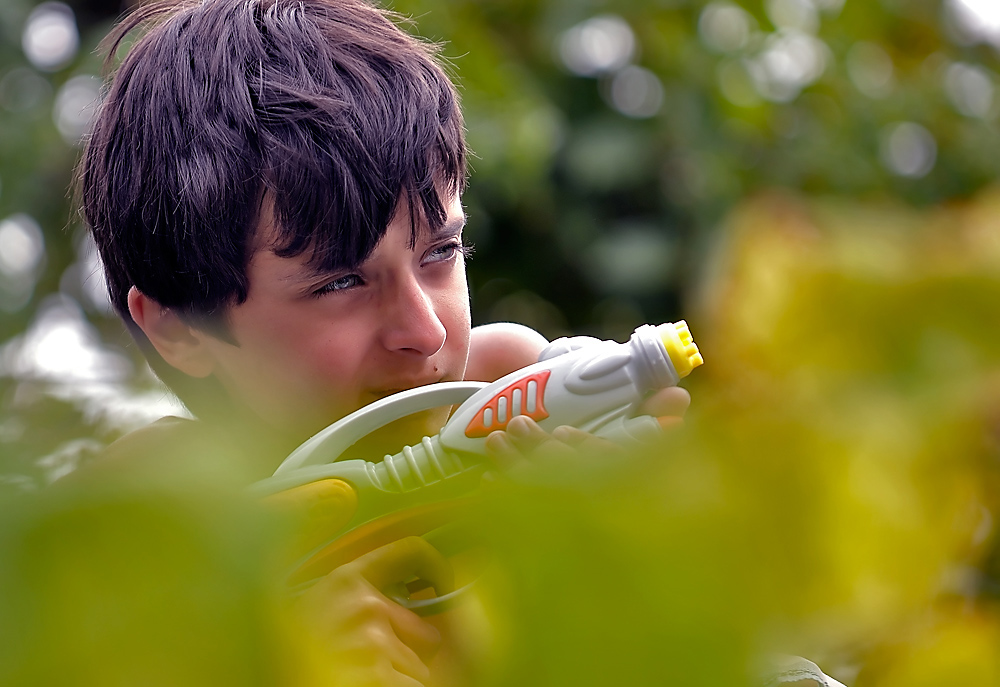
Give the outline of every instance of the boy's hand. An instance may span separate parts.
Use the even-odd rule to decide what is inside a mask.
[[[295,601],[293,609],[298,624],[318,645],[319,659],[329,666],[330,684],[337,687],[419,687],[430,676],[427,664],[437,651],[442,636],[434,626],[388,598],[387,593],[400,590],[414,577],[428,582],[440,595],[453,591],[453,575],[450,565],[439,552],[421,538],[410,537],[387,544],[335,569],[312,586]],[[358,506],[354,489],[341,480],[327,478],[278,493],[263,499],[267,507],[294,520],[297,537],[289,545],[289,558],[293,559],[327,540],[350,520]]]
[[[639,409],[640,414],[645,414],[657,418],[661,427],[666,428],[677,425],[683,422],[683,417],[691,403],[690,393],[685,389],[675,386],[662,389],[643,402]]]
[[[334,570],[307,591],[297,600],[296,607],[310,632],[320,643],[330,660],[331,685],[338,687],[417,687],[425,683],[430,674],[427,664],[437,651],[442,637],[434,626],[388,598],[385,594],[417,577],[431,584],[439,595],[453,591],[453,574],[450,566],[441,554],[420,537],[409,537],[388,544]]]
[[[486,443],[487,449],[502,471],[515,470],[528,459],[535,455],[541,454],[557,460],[563,457],[571,459],[581,451],[586,452],[621,453],[624,449],[615,443],[570,426],[561,426],[548,433],[527,416],[519,416],[510,420],[505,431],[497,431],[490,434]],[[679,387],[670,387],[659,391],[644,402],[638,412],[657,418],[661,427],[666,429],[680,424],[690,403],[690,396],[687,391]]]
[[[290,559],[295,560],[306,552],[327,541],[350,521],[357,509],[357,496],[353,488],[344,481],[332,478],[319,480],[267,496],[263,500],[265,507],[293,521],[294,538],[289,543]]]

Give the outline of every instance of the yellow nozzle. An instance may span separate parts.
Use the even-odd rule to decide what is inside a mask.
[[[674,367],[680,378],[684,378],[695,368],[703,364],[704,360],[690,333],[687,323],[682,320],[675,323],[666,323],[657,327],[661,340]]]

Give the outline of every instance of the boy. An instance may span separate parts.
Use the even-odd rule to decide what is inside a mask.
[[[471,328],[462,236],[465,218],[460,201],[466,174],[463,122],[454,87],[436,61],[433,48],[400,31],[385,13],[360,0],[206,0],[148,5],[127,18],[109,38],[110,55],[137,26],[153,25],[128,53],[103,103],[80,167],[82,208],[104,262],[112,302],[157,372],[200,420],[169,420],[125,438],[110,450],[105,466],[140,461],[174,462],[186,454],[230,456],[249,480],[267,476],[292,449],[316,431],[369,402],[413,386],[465,379],[492,380],[534,361],[546,340],[516,324]],[[345,683],[406,684],[429,679],[427,663],[439,639],[437,629],[384,597],[381,590],[418,572],[442,589],[449,585],[447,563],[421,539],[391,544],[336,570],[302,598],[313,627],[322,628],[338,661],[337,678]],[[450,412],[446,407],[399,420],[355,447],[357,454],[372,459],[438,431]],[[499,458],[509,460],[550,438],[525,418],[489,440]],[[688,401],[684,391],[672,390],[653,399],[647,409],[661,416],[682,412]],[[335,515],[340,491],[320,487],[316,492]],[[584,439],[567,431],[560,435],[575,442]]]

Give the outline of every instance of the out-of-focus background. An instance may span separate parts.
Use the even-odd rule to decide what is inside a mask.
[[[1000,411],[1000,91],[1000,4],[995,0],[617,0],[398,0],[391,7],[416,19],[421,35],[443,42],[461,88],[474,157],[466,204],[476,253],[469,265],[475,322],[518,320],[553,338],[571,332],[623,339],[637,324],[687,318],[708,362],[689,379],[695,401],[685,430],[674,436],[652,476],[616,481],[596,498],[536,486],[501,518],[508,540],[506,589],[520,592],[497,603],[508,616],[513,657],[493,676],[498,684],[738,684],[751,657],[775,647],[811,656],[851,685],[1000,685],[997,554],[994,544]],[[109,308],[96,255],[71,204],[72,169],[101,89],[101,58],[94,49],[123,8],[118,0],[3,1],[0,20],[0,494],[31,493],[86,459],[124,431],[180,409],[150,374]]]
[[[876,203],[914,211],[972,199],[1000,175],[998,66],[1000,62],[1000,6],[991,0],[775,0],[735,3],[691,0],[460,2],[400,0],[391,7],[416,19],[420,34],[444,42],[463,95],[474,168],[466,201],[476,253],[469,267],[476,323],[510,319],[534,326],[550,338],[570,332],[621,338],[639,323],[697,316],[692,301],[728,232],[724,221],[747,198],[776,188],[796,198],[837,198],[857,206]],[[99,444],[150,418],[175,411],[109,310],[95,253],[71,204],[71,172],[101,88],[101,57],[94,50],[124,6],[120,0],[75,0],[69,3],[5,0],[0,9],[0,401],[0,476],[30,484],[44,482]],[[888,229],[876,220],[867,231],[879,235]]]

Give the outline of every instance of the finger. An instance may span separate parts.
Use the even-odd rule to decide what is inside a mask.
[[[505,432],[500,429],[489,434],[485,441],[485,448],[496,466],[501,470],[506,471],[512,468],[521,460],[523,460],[523,456],[514,446],[512,442]]]
[[[441,634],[437,628],[388,598],[349,566],[341,566],[300,598],[298,608],[304,613],[303,618],[320,633],[343,665],[367,666],[371,672],[378,661],[385,660],[410,677],[420,680],[426,679],[428,671],[424,660],[432,658],[441,644]]]
[[[506,426],[506,434],[515,448],[520,451],[526,453],[551,440],[551,436],[529,417],[520,415],[511,419]]]
[[[531,457],[536,463],[538,459],[547,460],[572,460],[578,457],[578,449],[588,447],[588,440],[595,439],[588,433],[570,426],[559,426],[550,434],[544,430],[531,418],[520,416],[508,423],[506,432],[515,448],[523,454]],[[601,444],[603,440],[596,440]]]
[[[418,664],[422,667],[419,676],[402,669],[396,661],[390,660],[381,661],[374,671],[376,679],[371,683],[373,687],[423,687],[430,676],[430,670],[422,663]]]
[[[403,584],[414,578],[429,582],[439,596],[448,593],[454,589],[454,578],[452,568],[443,555],[423,539],[411,536],[390,543],[366,554],[348,565],[358,571],[368,582],[381,591]]]
[[[384,670],[390,668],[394,671],[423,683],[430,675],[430,670],[415,648],[408,645],[407,641],[395,628],[380,624],[371,624],[366,629],[363,655],[374,648],[378,653],[376,667]],[[435,628],[430,627],[436,634],[437,640],[434,644],[435,651],[440,642],[440,635]],[[388,604],[400,610],[405,610],[398,606],[387,600]],[[422,637],[416,647],[420,647],[425,641]],[[386,672],[387,677],[393,677],[391,673]],[[427,656],[433,656],[433,650]]]
[[[357,495],[349,484],[341,480],[333,478],[320,480],[276,493],[264,498],[263,503],[274,510],[335,531],[347,524],[357,509]]]
[[[624,449],[620,444],[578,429],[571,426],[561,426],[553,430],[552,437],[569,447],[578,454],[585,453],[600,455],[621,454]]]
[[[657,392],[643,402],[639,409],[639,414],[646,414],[656,417],[673,416],[680,417],[684,415],[691,403],[690,395],[686,390],[679,387],[668,387]]]
[[[498,430],[493,432],[487,437],[485,445],[496,465],[504,471],[514,469],[536,450],[547,442],[551,442],[551,438],[534,420],[525,416],[517,416],[509,421],[505,430]]]
[[[442,639],[440,631],[433,625],[413,612],[393,602],[389,615],[389,620],[393,630],[401,642],[405,645],[408,664],[418,663],[421,667],[434,656],[440,647]],[[423,676],[411,670],[404,670],[407,674],[422,680]]]
[[[423,687],[424,680],[414,678],[397,670],[394,663],[389,658],[381,657],[378,661],[371,663],[367,662],[355,664],[347,660],[338,660],[333,667],[333,679],[330,684],[339,687]]]
[[[567,445],[576,447],[582,445],[589,439],[593,438],[592,434],[568,425],[563,425],[554,429],[552,433],[552,438]]]

